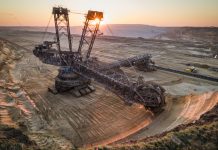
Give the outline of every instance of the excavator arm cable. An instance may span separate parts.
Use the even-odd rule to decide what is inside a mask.
[[[43,42],[48,31],[48,28],[49,26],[53,15],[51,14],[49,18],[49,20],[44,32],[42,39]]]

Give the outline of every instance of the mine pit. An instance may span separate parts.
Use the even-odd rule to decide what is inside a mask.
[[[166,105],[163,112],[156,114],[137,104],[130,106],[126,105],[117,95],[108,90],[101,83],[93,82],[96,91],[90,94],[80,98],[76,98],[72,93],[68,92],[55,95],[47,91],[48,87],[53,84],[54,79],[57,74],[57,67],[43,64],[29,52],[21,51],[21,48],[17,47],[16,52],[20,55],[25,52],[25,56],[18,60],[12,60],[16,67],[5,66],[11,76],[9,80],[1,80],[0,94],[1,104],[1,122],[14,127],[18,126],[16,121],[22,122],[28,127],[28,136],[35,141],[41,147],[53,146],[65,149],[76,146],[79,147],[91,147],[99,145],[105,145],[120,142],[143,139],[143,138],[161,133],[170,130],[179,125],[189,123],[199,119],[200,116],[215,106],[218,101],[217,84],[211,82],[199,79],[194,79],[184,76],[158,70],[157,72],[147,72],[139,71],[133,68],[121,68],[125,73],[133,78],[137,79],[137,75],[134,75],[135,71],[144,77],[146,81],[154,81],[163,86],[166,90]],[[105,57],[111,56],[113,58],[119,57],[116,52],[114,55],[105,50],[101,54],[102,60],[106,61]],[[32,33],[33,41],[37,38],[37,34]],[[11,39],[12,42],[22,45],[23,43],[18,42]],[[19,112],[19,115],[15,115],[12,111]],[[13,44],[5,42],[5,46],[9,45]],[[14,99],[10,102],[6,99]],[[16,49],[10,48],[11,52]],[[17,108],[12,110],[10,108]],[[197,82],[200,80],[200,84]]]
[[[69,17],[70,10],[62,7],[53,7],[52,12],[55,26],[51,28],[47,27],[51,31],[41,32],[38,28],[26,29],[21,29],[17,27],[12,27],[5,30],[5,27],[0,27],[0,129],[0,139],[7,140],[12,139],[12,143],[16,141],[45,149],[57,149],[96,148],[100,146],[115,146],[120,144],[140,141],[155,136],[159,137],[183,125],[202,125],[199,120],[208,112],[211,119],[207,123],[216,124],[214,112],[209,111],[216,111],[218,100],[218,75],[217,70],[218,62],[216,58],[216,48],[210,45],[217,45],[217,32],[209,28],[195,30],[188,28],[162,28],[156,27],[152,30],[148,29],[147,37],[134,37],[104,36],[100,31],[104,13],[99,11],[89,10],[85,16],[85,20],[81,35],[72,35]],[[182,139],[173,134],[171,141],[181,146]],[[209,39],[203,38],[205,34]]]

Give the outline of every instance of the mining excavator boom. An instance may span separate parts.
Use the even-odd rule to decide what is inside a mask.
[[[138,81],[133,81],[127,77],[125,73],[122,71],[121,67],[130,67],[134,66],[140,70],[149,71],[155,71],[154,63],[151,59],[151,55],[147,54],[139,56],[132,57],[127,59],[119,60],[113,63],[109,64],[104,63],[100,61],[94,57],[90,57],[93,46],[99,30],[101,20],[103,19],[103,13],[96,11],[88,11],[88,12],[80,41],[78,50],[73,52],[72,45],[72,41],[70,33],[69,20],[68,14],[69,10],[65,8],[59,7],[54,7],[53,12],[55,24],[56,34],[56,41],[44,41],[43,44],[36,46],[33,51],[34,55],[40,59],[44,63],[53,65],[60,66],[59,72],[55,80],[55,84],[54,88],[49,88],[51,92],[56,94],[60,92],[70,91],[77,97],[85,95],[95,91],[95,89],[91,84],[91,78],[98,82],[104,85],[107,89],[112,91],[118,95],[123,98],[124,102],[128,104],[138,103],[150,108],[158,108],[162,107],[165,103],[164,88],[157,84],[152,82],[145,82],[141,76],[139,76]],[[65,29],[68,41],[69,49],[68,51],[62,51],[61,47],[60,32],[64,27]],[[63,21],[65,26],[59,26]],[[95,21],[95,24],[90,22]],[[53,45],[57,46],[55,49]],[[82,54],[86,53],[86,55]]]

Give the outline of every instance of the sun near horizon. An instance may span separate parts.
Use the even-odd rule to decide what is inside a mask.
[[[77,26],[82,25],[84,18],[81,14],[85,13],[89,10],[103,11],[105,15],[104,19],[104,23],[109,24],[142,24],[158,26],[195,26],[199,27],[208,26],[213,26],[218,27],[218,0],[191,0],[187,1],[177,0],[172,1],[172,0],[113,0],[54,0],[21,0],[17,1],[13,0],[0,0],[0,26],[46,26],[48,22],[51,13],[52,7],[57,6],[67,7],[69,9],[73,12],[77,12],[70,16],[71,26]]]

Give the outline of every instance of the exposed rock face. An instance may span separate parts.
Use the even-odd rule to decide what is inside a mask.
[[[14,149],[18,150],[23,149],[39,149],[36,144],[36,143],[30,140],[28,136],[24,134],[21,130],[21,122],[16,124],[15,120],[17,121],[20,117],[20,112],[15,108],[21,106],[16,99],[20,97],[19,93],[21,92],[21,89],[18,83],[14,83],[11,74],[11,69],[13,68],[14,64],[13,64],[17,57],[15,57],[15,53],[11,50],[11,47],[4,42],[0,41],[0,149],[9,149],[7,150]]]

